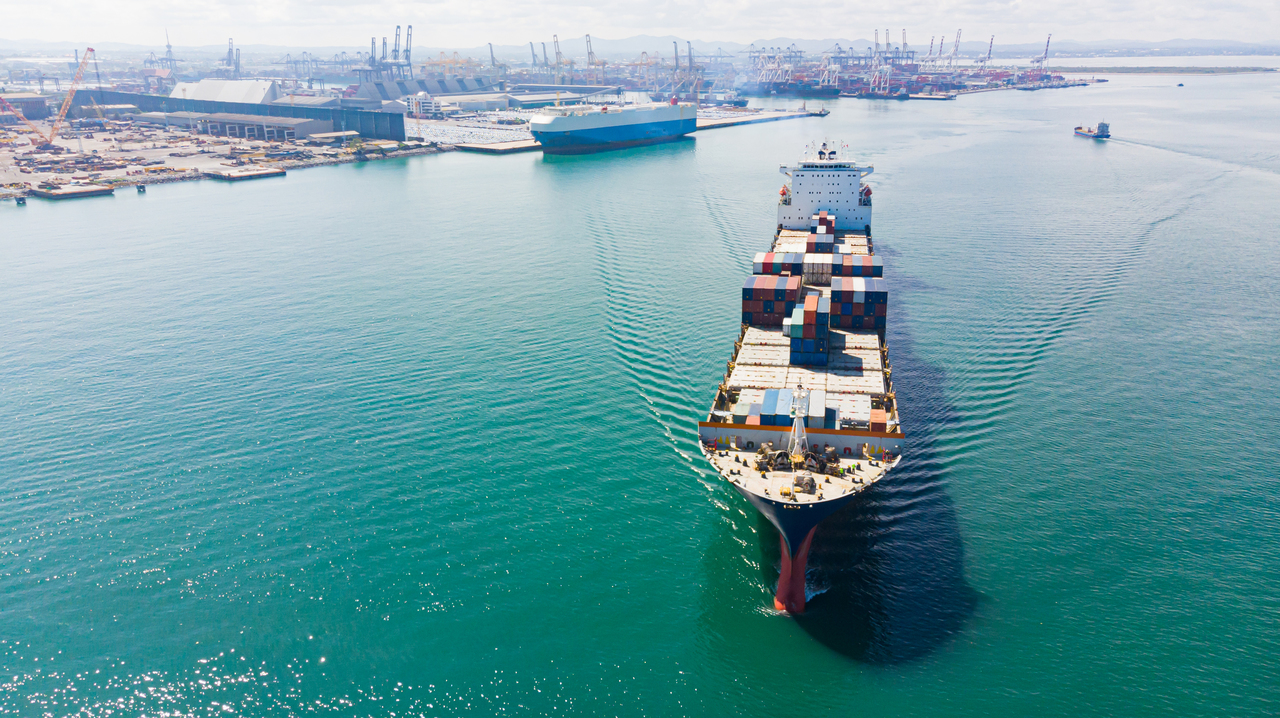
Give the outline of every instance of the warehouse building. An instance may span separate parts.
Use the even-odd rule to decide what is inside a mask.
[[[306,118],[224,113],[212,113],[196,119],[197,131],[202,134],[272,141],[287,141],[305,138],[313,134],[333,132],[333,125],[331,121]]]
[[[45,96],[34,93],[20,92],[22,93],[0,93],[1,97],[25,116],[29,120],[41,119],[49,117],[51,113]],[[0,106],[0,114],[8,114],[7,109]]]

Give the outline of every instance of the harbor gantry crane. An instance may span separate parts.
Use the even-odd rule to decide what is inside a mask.
[[[74,96],[81,82],[84,72],[91,57],[95,55],[95,50],[91,47],[86,49],[78,65],[67,95],[56,118],[52,124],[49,134],[45,135],[36,125],[29,120],[16,108],[0,97],[0,103],[31,129],[44,142],[37,147],[43,149],[53,147],[53,143],[62,127],[67,114],[72,104]]]
[[[563,82],[563,72],[562,67],[565,63],[563,54],[562,54],[558,40],[558,35],[553,35],[553,45],[555,52],[556,59],[555,68],[555,84],[572,84]]]
[[[1043,79],[1044,71],[1044,64],[1047,59],[1047,55],[1051,38],[1051,33],[1047,38],[1044,50],[1040,57],[1031,59],[1033,67],[1032,74],[1035,82]]]
[[[606,61],[598,59],[592,47],[590,35],[585,35],[587,54],[588,66],[595,77],[595,81],[600,84],[605,83],[605,69]]]

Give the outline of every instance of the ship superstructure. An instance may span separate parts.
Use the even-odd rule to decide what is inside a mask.
[[[696,104],[674,102],[668,103],[652,103],[635,105],[550,107],[542,109],[530,119],[530,131],[546,153],[559,154],[584,153],[675,140],[696,130],[697,112]]]
[[[800,162],[780,169],[790,180],[780,191],[777,229],[768,252],[757,253],[742,291],[742,325],[708,417],[697,426],[702,450],[717,472],[779,529],[782,558],[774,608],[797,614],[806,610],[805,576],[809,547],[818,524],[882,478],[900,462],[903,442],[885,342],[888,300],[881,258],[875,255],[871,232],[871,190],[862,180],[875,170],[845,158],[845,150],[823,145],[811,147]]]

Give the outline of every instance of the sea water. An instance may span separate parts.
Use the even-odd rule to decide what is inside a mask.
[[[1280,399],[1280,203],[1280,77],[1123,76],[1090,88],[974,94],[952,102],[833,101],[830,116],[702,132],[683,142],[583,157],[442,155],[304,170],[247,184],[187,183],[64,203],[0,204],[0,707],[14,715],[1234,715],[1272,715],[1280,698]],[[814,140],[848,144],[847,156],[874,165],[875,239],[891,290],[888,345],[910,450],[900,471],[818,530],[809,573],[810,613],[797,620],[772,611],[778,537],[699,457],[695,437],[737,335],[740,285],[773,232],[781,165]],[[1109,121],[1112,141],[1073,137],[1073,126]]]

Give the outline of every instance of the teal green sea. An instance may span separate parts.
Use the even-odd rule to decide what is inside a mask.
[[[583,157],[442,155],[295,171],[286,178],[236,184],[184,183],[69,203],[0,204],[0,713],[23,716],[568,715],[1267,716],[1280,711],[1280,77],[1122,77],[1092,88],[969,95],[954,102],[833,102],[831,116],[711,131],[679,143]],[[774,226],[779,167],[817,139],[846,142],[857,159],[874,164],[875,237],[891,288],[888,346],[911,447],[902,471],[819,529],[810,563],[810,613],[798,621],[772,612],[777,535],[703,465],[694,438],[738,330],[740,286]],[[1074,138],[1073,126],[1110,121],[1111,142]]]

